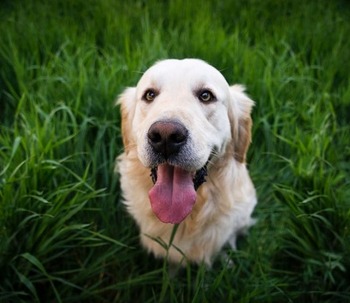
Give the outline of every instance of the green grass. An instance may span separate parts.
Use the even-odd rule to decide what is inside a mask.
[[[333,302],[350,302],[350,48],[350,4],[346,1],[243,0],[229,1],[114,1],[110,0],[14,1],[7,0],[0,3],[0,302]],[[260,200],[254,216],[259,219],[246,238],[240,239],[237,252],[226,251],[236,265],[232,268],[218,258],[211,270],[201,266],[189,266],[172,279],[169,275],[166,264],[147,255],[139,246],[137,228],[121,204],[118,178],[113,172],[115,157],[122,151],[119,113],[113,102],[125,86],[135,85],[142,72],[155,61],[167,57],[199,57],[219,68],[230,83],[244,83],[256,104],[253,114],[253,143],[249,152],[249,167]]]

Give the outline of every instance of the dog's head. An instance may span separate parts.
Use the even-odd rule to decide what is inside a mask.
[[[250,113],[253,102],[243,93],[244,89],[240,86],[235,85],[230,87],[220,72],[213,67],[201,60],[193,59],[175,60],[171,59],[158,62],[146,71],[139,81],[136,87],[126,89],[119,99],[122,113],[122,133],[124,146],[126,154],[134,152],[144,166],[151,168],[155,186],[148,192],[153,211],[161,221],[168,223],[180,223],[191,211],[196,199],[196,189],[204,180],[207,164],[214,165],[217,160],[231,153],[232,159],[241,163],[245,163],[245,157],[250,141],[250,134],[251,122]]]

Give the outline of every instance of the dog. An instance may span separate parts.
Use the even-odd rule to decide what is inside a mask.
[[[156,63],[144,73],[135,87],[126,88],[117,101],[121,110],[121,124],[124,152],[117,158],[116,169],[119,174],[124,203],[128,211],[135,220],[139,228],[142,245],[156,257],[163,257],[173,264],[204,263],[210,266],[214,258],[227,242],[235,250],[237,236],[247,231],[254,221],[251,215],[257,202],[256,192],[246,166],[246,154],[251,141],[251,111],[254,103],[244,92],[244,87],[240,85],[229,86],[222,74],[212,66],[200,59],[167,59]]]

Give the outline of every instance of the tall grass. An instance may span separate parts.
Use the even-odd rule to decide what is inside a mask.
[[[346,1],[311,1],[243,0],[215,2],[174,0],[169,2],[92,0],[56,1],[2,1],[0,10],[0,302],[334,302],[350,301],[350,158],[349,137],[350,99],[349,62],[350,6]],[[139,246],[137,228],[120,203],[118,177],[113,173],[114,159],[122,150],[119,124],[121,119],[113,101],[125,86],[134,85],[144,70],[155,61],[167,57],[200,57],[220,69],[230,83],[236,82],[245,84],[256,103],[254,110],[253,144],[249,152],[249,168],[258,191],[259,203],[255,212],[258,222],[244,239],[240,239],[237,251],[225,250],[236,266],[229,266],[219,257],[211,269],[200,266],[189,266],[172,278],[166,264],[147,255]]]

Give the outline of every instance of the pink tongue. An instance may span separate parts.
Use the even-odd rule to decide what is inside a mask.
[[[195,191],[191,173],[180,168],[165,164],[163,164],[158,167],[157,174],[157,182],[149,192],[149,196],[151,203],[152,210],[162,222],[176,224],[184,220],[187,215],[191,212],[196,199],[196,193]]]

